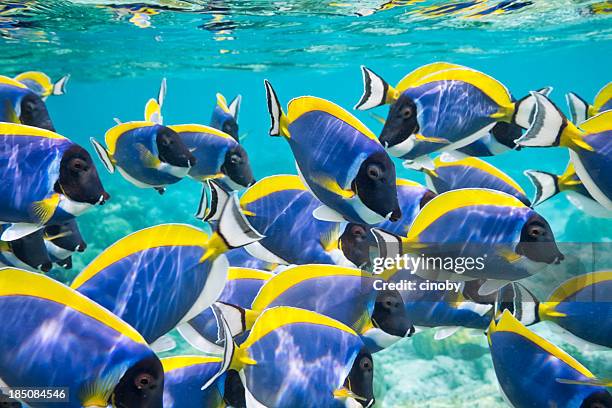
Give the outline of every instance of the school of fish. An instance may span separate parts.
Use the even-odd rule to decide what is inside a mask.
[[[264,83],[271,135],[288,143],[296,165],[295,174],[273,174],[256,180],[238,127],[241,95],[229,101],[219,92],[210,123],[167,124],[162,113],[168,87],[164,78],[157,96],[146,103],[143,118],[125,122],[116,119],[101,141],[93,137],[87,149],[57,132],[44,100],[65,93],[69,75],[54,81],[42,72],[25,72],[14,77],[0,76],[0,314],[0,389],[67,387],[70,394],[57,407],[175,408],[206,407],[264,408],[373,407],[374,354],[423,330],[433,329],[439,341],[464,328],[485,332],[502,397],[513,407],[612,408],[611,379],[598,378],[568,353],[528,328],[547,321],[568,335],[600,348],[612,348],[612,269],[596,270],[565,280],[544,299],[537,299],[523,280],[563,263],[565,258],[546,219],[536,206],[564,192],[576,209],[601,218],[612,218],[612,82],[604,86],[591,102],[568,92],[569,119],[548,97],[553,88],[545,87],[516,99],[501,82],[475,69],[446,62],[436,62],[414,69],[392,86],[370,68],[362,67],[364,93],[354,108],[359,111],[390,105],[378,136],[345,108],[316,96],[294,96],[285,107],[269,80]],[[72,268],[72,255],[87,249],[77,218],[112,199],[99,178],[99,165],[137,187],[163,193],[186,177],[202,185],[202,194],[195,216],[207,225],[201,229],[187,224],[160,224],[129,234],[105,249],[67,285],[45,275],[55,266]],[[525,169],[537,192],[531,199],[514,179],[483,159],[513,150],[562,146],[570,152],[564,174]],[[449,259],[487,259],[482,267],[391,267],[378,261],[406,256]],[[174,330],[202,355],[157,356],[176,347]],[[426,186],[395,175],[398,164],[425,174]],[[406,290],[406,285],[428,284],[456,281],[458,290]],[[47,402],[21,400],[25,407],[47,407]],[[112,201],[120,204],[122,197],[113,193]]]

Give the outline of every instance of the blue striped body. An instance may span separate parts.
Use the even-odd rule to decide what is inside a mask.
[[[317,181],[326,178],[333,180],[343,189],[348,190],[356,176],[362,163],[374,153],[385,151],[378,141],[371,139],[349,124],[326,112],[315,110],[304,113],[288,125],[291,136],[288,140],[298,166],[299,170],[310,189],[321,202],[344,216],[348,221],[369,224],[356,212],[355,207],[361,203],[357,196],[347,199],[332,191],[321,186]]]
[[[0,135],[0,186],[0,221],[10,223],[32,223],[36,224],[40,221],[32,211],[32,203],[51,197],[54,193],[54,185],[59,178],[60,165],[63,154],[74,144],[68,139],[56,139],[34,136]],[[74,217],[58,207],[50,220],[55,221],[65,221]]]
[[[141,333],[149,344],[174,328],[192,307],[202,292],[212,266],[212,261],[199,262],[205,251],[201,246],[159,246],[133,253],[105,267],[76,289],[81,293],[103,306],[130,324]]]
[[[232,249],[225,254],[231,267],[240,267],[256,269],[263,270],[271,270],[276,266],[265,261],[259,259],[254,257],[247,252],[243,247],[239,248]]]
[[[488,96],[478,88],[468,83],[452,80],[433,81],[416,87],[406,89],[403,93],[409,96],[417,106],[419,133],[426,137],[444,138],[453,143],[461,140],[481,130],[489,125],[494,124],[495,120],[491,116],[499,111],[499,106]],[[445,146],[444,144],[422,141],[418,140],[413,149],[401,157],[405,159],[413,159],[433,152]]]
[[[221,362],[210,362],[206,363],[195,364],[173,369],[164,373],[164,390],[163,403],[164,408],[221,408],[225,407],[223,399],[225,375],[220,376],[215,382],[205,389],[201,390],[202,386],[220,370],[221,366]]]
[[[30,89],[18,87],[3,83],[0,83],[0,122],[20,123],[17,113],[17,109],[20,109],[22,99],[27,95],[33,93]]]
[[[157,132],[161,125],[154,125],[138,127],[127,131],[120,136],[117,140],[113,158],[117,165],[131,177],[140,182],[152,186],[162,186],[172,184],[182,180],[180,178],[152,167],[146,165],[143,161],[143,149],[148,150],[154,157],[158,157],[157,141],[156,143]]]
[[[104,379],[116,384],[129,367],[144,358],[153,357],[154,353],[144,344],[138,343],[96,320],[64,305],[40,298],[28,296],[1,296],[0,301],[0,311],[3,328],[0,332],[0,375],[3,382],[12,387],[69,387],[69,403],[53,404],[58,406],[80,408],[82,404],[81,397],[89,391],[93,385]],[[48,407],[47,402],[29,403],[33,407]]]
[[[584,141],[595,150],[591,151],[583,149],[576,153],[584,167],[590,178],[607,198],[612,201],[612,130],[596,133],[584,135]]]

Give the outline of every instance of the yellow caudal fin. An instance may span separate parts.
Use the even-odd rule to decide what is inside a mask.
[[[399,98],[400,94],[398,90],[391,86],[381,77],[365,66],[362,66],[363,83],[364,89],[363,94],[359,102],[355,105],[354,109],[359,110],[367,110],[379,106],[393,103]]]
[[[271,126],[269,132],[270,136],[283,136],[289,139],[290,135],[288,128],[288,119],[286,115],[283,111],[276,93],[268,80],[264,80],[264,85],[265,85],[268,109],[271,122]]]
[[[40,201],[35,202],[31,205],[31,209],[37,220],[39,224],[45,224],[51,219],[59,205],[60,195],[56,193],[49,197]]]

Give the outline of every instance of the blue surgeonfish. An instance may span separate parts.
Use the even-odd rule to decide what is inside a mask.
[[[287,140],[295,158],[298,171],[308,187],[323,205],[316,210],[314,214],[317,219],[332,221],[347,221],[364,224],[375,224],[385,219],[398,220],[401,215],[397,199],[395,166],[373,133],[351,114],[340,107],[324,99],[308,96],[293,99],[288,105],[288,114],[284,113],[275,92],[269,82],[265,81],[271,123],[270,136],[284,136]]]
[[[602,218],[608,218],[612,217],[612,211],[607,210],[592,197],[576,173],[573,163],[570,161],[562,175],[536,170],[526,170],[524,173],[531,181],[535,189],[535,196],[533,200],[534,206],[540,204],[562,192],[566,194],[567,199],[577,208],[586,213],[592,216]]]
[[[538,316],[540,321],[550,321],[558,325],[575,336],[592,343],[612,348],[612,271],[599,271],[573,277],[563,283],[550,295],[546,301],[537,305]]]
[[[5,122],[21,124],[32,126],[52,131],[56,131],[55,130],[44,101],[37,93],[29,88],[24,84],[14,79],[3,76],[0,76],[0,122]]]
[[[46,130],[24,125],[9,123],[0,123],[0,205],[0,223],[7,223],[12,225],[2,233],[0,240],[10,241],[23,237],[49,224],[67,221],[81,214],[96,204],[102,204],[111,197],[103,188],[96,169],[88,152],[80,146],[59,134]]]
[[[410,166],[416,161],[429,166],[427,155],[437,151],[455,150],[466,146],[489,133],[497,123],[503,122],[527,128],[533,107],[533,97],[527,97],[515,102],[506,87],[493,78],[475,70],[446,63],[434,63],[416,70],[404,77],[394,88],[366,67],[362,67],[364,82],[364,94],[355,109],[365,110],[386,104],[392,105],[379,139],[392,156],[407,159],[406,165]]]
[[[343,254],[339,247],[339,239],[343,225],[337,222],[322,221],[315,218],[312,213],[322,204],[311,193],[297,175],[274,175],[263,179],[247,189],[240,199],[240,206],[246,217],[256,230],[266,236],[261,240],[245,247],[250,254],[268,262],[287,265],[315,263],[324,264],[339,264],[349,266],[354,266]]]
[[[536,109],[529,129],[517,142],[520,146],[535,147],[562,146],[570,149],[570,159],[581,182],[592,197],[608,211],[612,211],[612,110],[600,113],[581,123],[578,127],[569,121],[554,104],[546,97],[540,94],[532,93],[536,101]]]
[[[229,135],[237,141],[239,141],[238,115],[242,96],[238,95],[228,104],[225,97],[221,94],[217,92],[216,97],[216,103],[210,122],[210,126],[223,132]]]
[[[72,254],[75,252],[84,252],[87,247],[87,244],[82,236],[75,218],[62,224],[48,225],[44,231],[44,242],[51,261],[66,269],[71,269],[72,265]]]
[[[28,71],[18,75],[13,79],[23,84],[38,95],[44,100],[51,95],[63,95],[66,91],[66,85],[71,75],[62,76],[57,82],[52,82],[50,78],[45,73],[36,71]]]
[[[532,332],[523,325],[508,311],[504,311],[499,321],[492,320],[487,333],[489,345],[497,378],[504,398],[512,406],[517,408],[532,407],[594,408],[612,406],[612,397],[605,387],[612,385],[610,382],[598,380],[591,372],[563,350]]]
[[[612,82],[608,82],[598,93],[595,97],[593,104],[586,102],[583,98],[572,92],[566,94],[566,99],[571,115],[571,119],[574,124],[579,125],[587,119],[612,108]]]
[[[212,235],[192,226],[180,224],[164,224],[138,231],[120,240],[104,251],[75,278],[71,287],[107,308],[137,329],[151,345],[179,324],[189,321],[216,301],[225,284],[228,266],[224,253],[230,248],[242,246],[261,238],[250,226],[239,211],[235,196],[222,211],[217,224],[217,229]]]
[[[405,312],[399,292],[375,287],[376,277],[368,272],[353,268],[349,268],[332,265],[312,264],[295,266],[286,269],[264,282],[251,304],[245,308],[230,302],[223,305],[215,305],[220,309],[234,336],[252,328],[258,316],[267,309],[279,306],[289,306],[313,311],[332,318],[347,325],[360,335],[368,350],[374,352],[384,349],[404,337],[410,336],[414,330]]]
[[[228,270],[227,280],[223,289],[216,303],[222,309],[224,308],[223,304],[248,310],[257,294],[266,281],[272,277],[272,273],[254,269],[235,267],[230,267]],[[187,341],[195,348],[201,351],[212,354],[218,354],[222,352],[223,348],[218,343],[219,326],[211,306],[188,322],[178,327],[178,331],[183,337]],[[245,329],[240,318],[240,327],[231,330],[237,333]],[[237,337],[235,341],[244,340],[244,338]]]
[[[213,357],[180,355],[161,359],[164,372],[164,381],[163,404],[164,408],[225,408],[223,400],[225,375],[216,376],[223,367],[223,360],[219,357]],[[215,382],[202,389],[202,385],[208,382],[215,375]]]
[[[43,228],[30,234],[15,240],[7,242],[5,241],[0,241],[0,267],[6,266],[10,267],[14,267],[27,270],[39,270],[45,272],[51,271],[52,265],[52,260],[45,245]],[[0,226],[1,230],[7,226]]]
[[[165,190],[165,186],[176,183],[188,174],[190,167],[196,164],[196,160],[175,131],[154,122],[144,121],[122,123],[108,130],[105,135],[106,148],[94,139],[90,139],[95,150],[107,170],[113,174],[116,168],[124,178],[135,186],[142,188],[155,188],[161,195]]]
[[[522,187],[515,181],[501,170],[483,160],[473,157],[466,156],[457,152],[445,152],[433,160],[433,169],[429,169],[425,167],[420,169],[425,175],[427,186],[432,190],[439,194],[452,190],[467,188],[483,188],[500,191],[514,196],[527,206],[531,206],[531,203]]]
[[[57,404],[68,408],[95,407],[110,407],[161,408],[164,377],[161,363],[137,331],[112,313],[79,293],[52,279],[39,274],[16,269],[0,269],[0,311],[3,327],[0,331],[0,383],[8,387],[29,387],[39,389],[53,387],[68,387],[67,401]],[[49,407],[48,402],[44,401],[28,401],[28,407]]]
[[[307,310],[289,307],[275,307],[267,310],[258,317],[246,341],[239,346],[230,340],[225,342],[224,365],[231,370],[238,371],[245,388],[246,405],[252,407],[300,408],[313,407],[369,407],[374,404],[373,387],[373,362],[370,354],[365,350],[359,336],[348,326],[329,317]],[[220,316],[225,340],[231,338],[231,332],[224,319]]]
[[[499,191],[484,189],[459,189],[440,194],[430,201],[418,214],[406,235],[399,237],[375,228],[372,230],[379,244],[380,257],[408,256],[420,260],[418,265],[412,265],[415,273],[424,278],[438,280],[464,280],[487,279],[478,292],[482,294],[492,293],[509,282],[525,278],[534,274],[553,263],[559,263],[564,257],[557,247],[551,228],[544,218],[513,196]],[[471,259],[470,267],[463,263],[466,259]],[[459,266],[457,260],[463,262]]]

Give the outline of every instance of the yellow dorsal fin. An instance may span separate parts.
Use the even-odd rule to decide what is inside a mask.
[[[609,82],[599,91],[594,100],[593,107],[598,113],[605,103],[606,104],[612,97],[612,82]]]
[[[451,63],[443,62],[437,62],[429,64],[420,67],[412,71],[399,81],[395,88],[401,92],[411,87],[413,83],[427,76],[437,72],[442,71],[449,69],[460,68],[465,68],[463,66]]]
[[[247,189],[240,199],[240,204],[244,209],[249,204],[255,202],[263,197],[265,197],[277,192],[291,190],[307,191],[307,188],[297,175],[274,175],[263,178],[255,184]]]
[[[15,80],[20,82],[24,80],[30,80],[35,82],[40,85],[44,92],[42,96],[48,96],[52,93],[53,89],[53,84],[51,80],[47,75],[42,72],[34,71],[27,71],[29,72],[24,72],[16,76]]]
[[[229,110],[226,98],[220,93],[217,93],[216,96],[217,106],[222,109],[225,113],[230,113],[230,110]]]
[[[212,127],[198,124],[184,124],[180,125],[173,125],[168,127],[178,133],[203,133],[210,134],[226,139],[234,139],[230,135],[226,133]]]
[[[25,89],[29,89],[24,84],[15,79],[0,75],[0,84],[12,86]]]
[[[595,116],[580,124],[580,128],[581,128],[589,134],[599,133],[612,130],[612,109],[601,113]]]
[[[115,126],[107,131],[105,135],[105,141],[110,156],[114,156],[117,142],[120,137],[127,132],[135,129],[144,127],[155,126],[156,124],[152,122],[146,121],[134,121],[132,122],[126,122]]]

